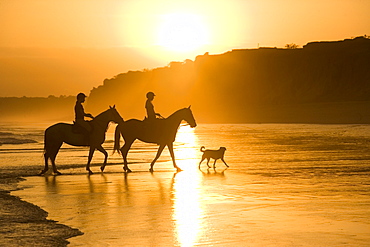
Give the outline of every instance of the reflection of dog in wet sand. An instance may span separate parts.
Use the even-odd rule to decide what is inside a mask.
[[[202,152],[203,152],[202,158],[199,164],[199,169],[201,164],[204,160],[205,159],[207,159],[207,166],[210,168],[209,164],[208,166],[209,161],[211,158],[215,160],[213,166],[215,168],[216,161],[219,159],[221,159],[227,167],[229,167],[224,160],[224,154],[226,150],[226,148],[225,147],[221,147],[217,150],[204,150],[205,148],[203,145],[200,150]]]

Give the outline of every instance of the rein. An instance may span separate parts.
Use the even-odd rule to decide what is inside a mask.
[[[100,114],[91,121],[95,126],[95,124],[99,127],[101,127],[101,129],[104,129],[105,127],[105,131],[104,132],[106,133],[110,125],[109,125],[112,120],[109,120],[101,119],[102,115],[107,112],[107,111]]]
[[[177,111],[170,115],[167,119],[174,118],[175,120],[179,120],[180,121],[179,126],[185,126],[190,125],[187,121],[183,116],[182,110],[183,112],[186,108],[182,109],[181,109]],[[182,123],[182,120],[186,121],[184,122],[186,123]]]

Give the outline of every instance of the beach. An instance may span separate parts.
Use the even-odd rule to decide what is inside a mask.
[[[9,173],[9,169],[0,171],[0,206],[1,210],[0,225],[1,231],[0,246],[65,246],[69,243],[67,240],[68,238],[82,234],[80,231],[47,219],[46,218],[48,213],[37,206],[22,200],[18,197],[10,195],[10,192],[18,189],[17,183],[23,179],[20,178],[28,175],[25,173],[16,173],[9,175],[4,175],[4,173]]]
[[[30,176],[36,176],[40,170],[42,158],[42,142],[43,128],[48,124],[25,124],[1,123],[0,126],[0,222],[0,246],[65,246],[69,243],[68,238],[82,234],[78,229],[73,229],[47,218],[48,213],[39,207],[11,194],[13,192],[20,189],[19,182],[24,180]]]
[[[304,247],[341,246],[370,247],[370,17],[370,0],[312,1],[268,0],[190,1],[109,0],[75,1],[20,0],[16,1],[0,1],[0,221],[0,247],[121,247]]]
[[[4,225],[16,222],[19,227],[2,233],[8,246],[64,246],[69,242],[69,246],[295,246],[367,246],[370,240],[370,195],[369,170],[370,125],[250,124],[230,125],[200,124],[196,129],[181,126],[175,144],[175,154],[178,166],[184,170],[176,173],[166,149],[154,167],[153,174],[148,171],[150,161],[155,156],[156,146],[137,142],[129,153],[129,163],[132,173],[123,173],[121,156],[110,152],[109,163],[103,174],[98,170],[103,158],[98,152],[94,157],[92,169],[95,174],[89,176],[84,169],[87,156],[87,149],[66,146],[61,152],[56,164],[63,175],[34,176],[42,169],[42,132],[40,127],[21,129],[28,133],[21,138],[30,137],[38,142],[10,146],[0,145],[2,161],[13,159],[14,166],[7,167],[1,166],[2,190],[13,192],[1,194],[12,200],[3,216],[12,214],[12,218],[4,217]],[[228,147],[224,157],[229,169],[219,160],[215,169],[207,169],[205,160],[198,170],[198,164],[202,154],[198,149],[203,145],[209,148]],[[112,150],[112,132],[108,131],[106,149]]]

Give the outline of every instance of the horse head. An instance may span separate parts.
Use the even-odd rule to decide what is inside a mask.
[[[185,114],[183,119],[193,128],[197,126],[195,119],[192,112],[190,108],[192,107],[190,105],[188,108],[184,108],[183,111]]]
[[[112,108],[112,106],[109,106],[108,112],[109,111],[111,115],[111,121],[112,121],[118,124],[123,123],[124,121],[123,119],[118,112],[115,107],[115,104]]]

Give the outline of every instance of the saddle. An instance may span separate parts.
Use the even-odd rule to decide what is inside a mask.
[[[146,129],[150,129],[155,130],[159,128],[159,127],[163,125],[164,121],[163,123],[164,118],[150,119],[149,120],[146,116],[142,122]]]
[[[82,126],[78,124],[74,121],[73,120],[72,131],[73,133],[78,134],[82,134],[86,136],[89,136],[90,134],[90,132]],[[89,122],[87,122],[91,127],[91,129],[93,129],[93,125]]]
[[[86,144],[84,145],[89,145],[90,143],[90,135],[91,133],[86,129],[82,126],[78,124],[74,121],[72,127],[72,133],[76,134],[80,134],[83,135],[83,142]],[[88,122],[92,129],[93,126]]]
[[[163,134],[163,130],[166,128],[164,119],[151,119],[145,118],[142,122],[142,128],[141,130],[144,134],[146,136],[150,139],[155,140],[157,141],[161,139]]]

